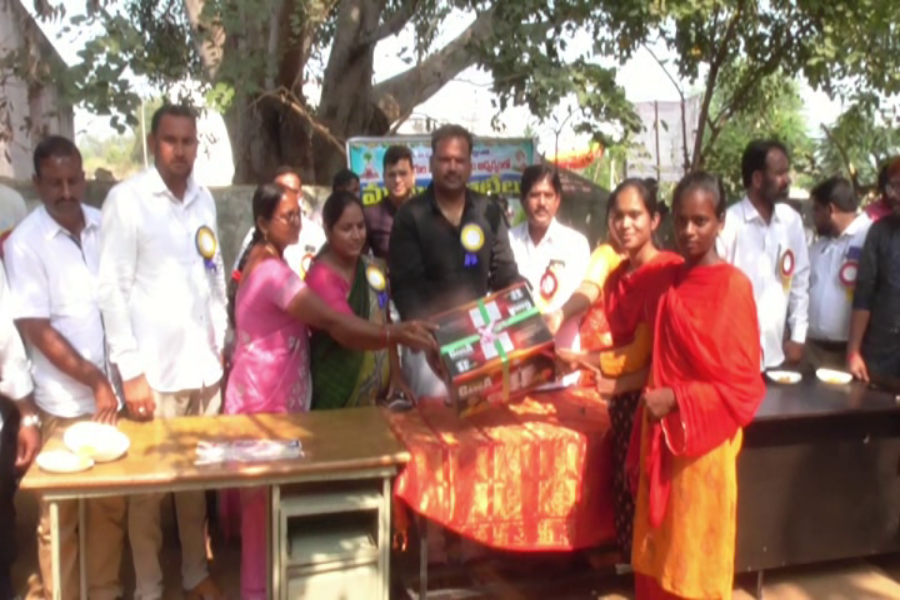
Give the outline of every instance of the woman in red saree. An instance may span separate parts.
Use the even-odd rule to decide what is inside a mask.
[[[584,367],[581,384],[595,386],[601,394],[608,397],[614,465],[613,486],[617,540],[623,563],[631,557],[632,528],[634,520],[634,500],[625,471],[625,465],[635,413],[649,372],[653,325],[659,298],[669,286],[673,272],[672,266],[683,262],[678,255],[658,250],[654,244],[653,235],[659,224],[655,191],[641,179],[629,179],[620,184],[610,197],[610,225],[615,238],[620,242],[625,258],[606,278],[596,301],[602,309],[606,318],[589,321],[598,331],[586,331],[582,324],[582,353],[557,352],[562,360]]]
[[[766,391],[759,373],[760,355],[759,334],[751,283],[738,269],[722,261],[715,252],[715,240],[724,222],[725,202],[718,178],[705,173],[694,173],[684,178],[675,189],[673,204],[675,232],[685,263],[675,270],[674,282],[660,300],[655,329],[651,383],[643,395],[628,458],[628,467],[637,495],[632,563],[636,574],[637,600],[692,599],[723,599],[732,597],[737,502],[736,459],[742,442],[742,428],[751,421]]]

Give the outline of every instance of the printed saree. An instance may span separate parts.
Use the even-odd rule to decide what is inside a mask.
[[[325,332],[314,330],[311,339],[311,370],[313,382],[312,410],[323,410],[372,405],[389,388],[390,368],[387,350],[371,351],[361,351],[344,348]],[[307,284],[341,312],[347,312],[346,307],[358,317],[379,324],[385,321],[386,294],[377,292],[368,282],[366,272],[372,263],[362,257],[358,261],[353,283],[349,285],[322,260],[316,260],[306,277]]]

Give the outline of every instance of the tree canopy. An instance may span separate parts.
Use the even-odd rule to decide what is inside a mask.
[[[751,102],[747,103],[738,113],[723,124],[714,141],[710,142],[714,132],[707,128],[704,149],[704,168],[718,174],[722,179],[729,197],[735,199],[742,197],[744,193],[740,170],[742,154],[749,143],[756,139],[777,139],[788,147],[792,155],[795,172],[807,172],[814,145],[808,134],[803,112],[803,102],[798,90],[798,83],[781,73],[776,73],[761,80]],[[733,95],[733,87],[740,80],[743,64],[734,66],[735,73],[724,73],[710,104],[712,112],[718,113]]]
[[[144,77],[155,87],[169,89],[186,80],[200,83],[210,101],[224,112],[232,143],[238,182],[266,179],[279,164],[289,163],[324,182],[342,161],[343,141],[353,135],[384,135],[466,68],[478,65],[492,74],[499,110],[514,103],[526,106],[539,119],[548,117],[561,98],[571,94],[578,98],[579,116],[571,123],[579,129],[594,131],[597,123],[612,123],[620,133],[636,129],[637,120],[615,78],[615,70],[598,65],[592,48],[580,53],[568,45],[573,34],[599,18],[588,1],[496,0],[116,0],[88,3],[79,14],[60,15],[60,5],[37,1],[41,14],[69,20],[70,26],[103,32],[89,39],[79,54],[81,62],[65,77],[74,98],[96,113],[112,115],[115,124],[124,124],[139,100],[132,76]],[[402,31],[413,31],[413,43],[400,54],[408,69],[382,81],[374,81],[376,44]],[[471,15],[471,23],[455,38],[439,45],[439,33],[455,9]],[[316,87],[321,90],[317,98],[308,91]]]
[[[873,191],[876,185],[878,171],[887,159],[900,153],[900,132],[896,125],[898,116],[896,110],[883,110],[880,98],[865,95],[847,108],[832,126],[821,126],[824,134],[815,154],[813,170],[820,178],[839,174],[851,180],[858,194],[863,196]]]
[[[676,78],[701,87],[703,98],[698,133],[685,161],[690,168],[716,165],[718,137],[729,136],[734,119],[770,101],[775,78],[803,78],[814,88],[851,101],[863,95],[900,93],[900,4],[894,0],[766,0],[404,0],[88,0],[76,10],[57,0],[35,0],[35,8],[47,18],[65,19],[70,29],[88,37],[76,66],[57,78],[70,90],[73,100],[125,127],[139,100],[133,79],[144,78],[155,88],[169,90],[186,80],[196,83],[225,117],[234,154],[236,182],[267,180],[280,163],[299,167],[306,177],[326,181],[342,162],[343,143],[349,136],[389,134],[420,105],[468,67],[479,66],[492,76],[498,111],[514,104],[525,105],[538,120],[548,119],[563,97],[576,97],[580,111],[570,124],[581,131],[630,133],[640,125],[616,78],[615,62],[624,63],[640,48],[661,44],[675,57],[667,67]],[[411,42],[399,55],[408,68],[381,81],[374,81],[377,44],[401,32],[412,32]],[[453,15],[468,14],[469,24],[454,38],[446,41],[441,35]],[[574,43],[580,34],[594,40],[593,47]]]
[[[688,159],[692,168],[702,167],[719,137],[729,130],[732,119],[743,112],[754,112],[754,106],[764,106],[772,94],[772,77],[803,78],[815,89],[825,91],[831,96],[851,99],[866,93],[894,94],[900,91],[900,5],[894,0],[856,0],[825,2],[817,0],[633,0],[600,0],[597,10],[602,16],[599,26],[612,34],[600,40],[599,45],[603,52],[624,62],[639,48],[650,43],[662,43],[675,57],[670,67],[681,80],[701,83],[703,97],[697,135]]]

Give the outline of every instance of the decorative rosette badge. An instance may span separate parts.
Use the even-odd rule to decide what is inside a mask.
[[[475,267],[478,263],[477,252],[481,250],[485,242],[485,236],[483,231],[479,225],[475,224],[468,224],[462,228],[460,238],[461,244],[467,252],[465,256],[464,263],[464,267]]]
[[[558,279],[556,275],[549,266],[540,281],[540,290],[541,296],[544,300],[549,302],[554,296],[558,289]]]
[[[789,290],[796,264],[794,253],[789,249],[787,249],[782,256],[780,266],[782,282],[785,292]]]
[[[217,241],[214,233],[210,227],[204,225],[198,228],[195,237],[196,248],[199,254],[204,260],[205,267],[212,271],[216,270],[214,259],[217,249]]]
[[[370,286],[377,294],[380,308],[385,308],[387,301],[387,295],[386,291],[387,283],[384,273],[376,265],[369,265],[366,269],[366,279]]]
[[[308,273],[314,259],[314,255],[311,253],[305,253],[301,259],[300,266],[302,273],[303,278]]]
[[[852,301],[854,291],[858,276],[858,262],[851,260],[843,264],[839,272],[839,277],[840,281],[844,287],[847,295],[848,302]]]

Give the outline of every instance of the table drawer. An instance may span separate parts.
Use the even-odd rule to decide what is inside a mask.
[[[381,597],[382,587],[377,564],[371,563],[349,567],[341,567],[329,570],[296,568],[289,569],[287,575],[287,600],[369,600]]]
[[[309,565],[338,562],[346,564],[377,560],[379,552],[378,539],[378,513],[374,511],[362,511],[354,513],[343,513],[305,517],[293,517],[287,519],[287,554],[284,558],[284,564],[288,567],[302,567]]]

